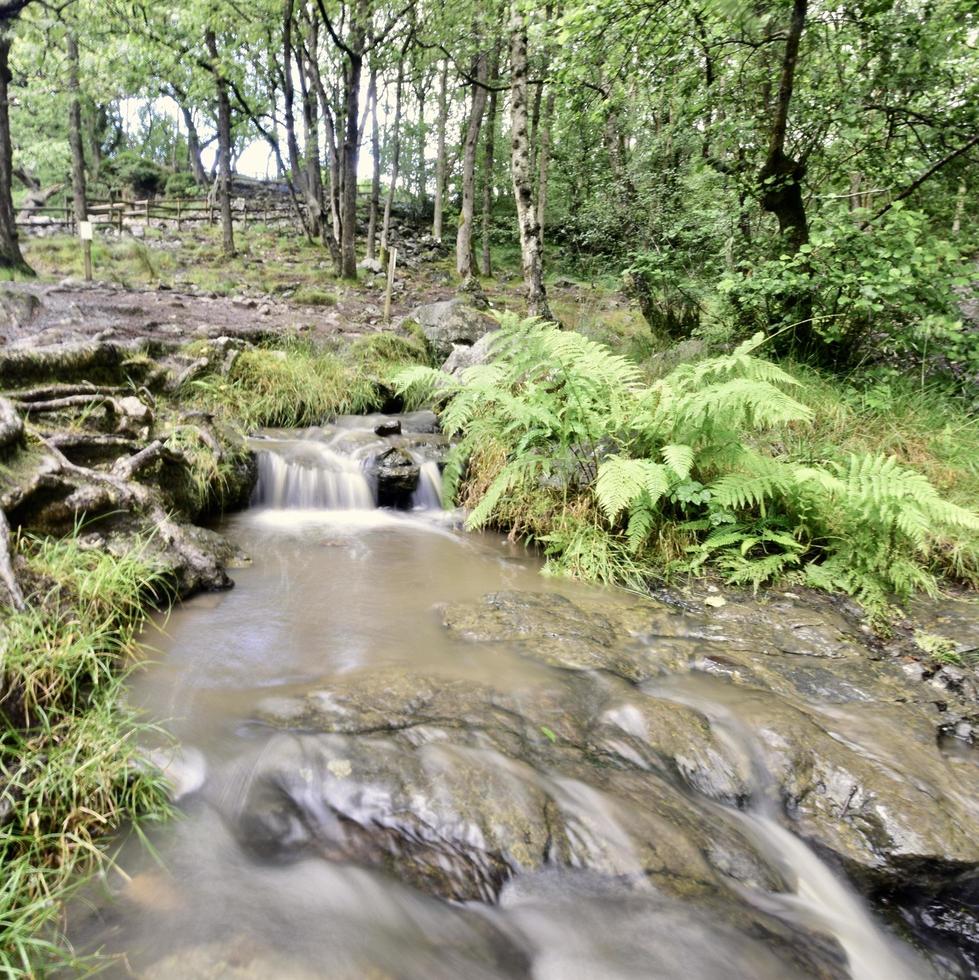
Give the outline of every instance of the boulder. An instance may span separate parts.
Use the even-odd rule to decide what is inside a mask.
[[[454,344],[450,354],[443,364],[441,370],[456,377],[461,376],[464,371],[471,367],[484,364],[489,360],[493,344],[494,336],[492,332],[484,335],[471,345],[461,344]]]
[[[455,298],[418,307],[406,316],[406,323],[416,323],[421,329],[437,357],[446,358],[451,354],[455,345],[471,346],[487,333],[498,329],[498,323],[490,316],[475,308],[462,298]]]
[[[420,476],[420,467],[405,450],[398,447],[392,447],[373,458],[368,467],[368,474],[375,481],[377,506],[405,508],[411,505],[411,496],[417,488]]]
[[[366,258],[357,263],[358,270],[368,272],[374,274],[381,274],[385,270],[383,265],[377,258]]]

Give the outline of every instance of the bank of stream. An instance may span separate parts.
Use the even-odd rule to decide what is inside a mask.
[[[147,628],[128,697],[175,740],[148,745],[149,755],[168,772],[181,816],[152,833],[148,849],[136,835],[74,904],[67,929],[76,952],[111,956],[108,975],[149,977],[678,977],[719,978],[968,976],[973,969],[978,770],[972,751],[942,753],[927,700],[910,697],[898,667],[869,660],[845,624],[788,596],[762,609],[733,602],[709,615],[541,576],[537,557],[495,535],[466,535],[438,501],[439,437],[423,417],[411,416],[386,429],[377,417],[303,431],[266,431],[253,440],[260,475],[251,508],[224,520],[220,529],[252,562],[234,572],[236,588],[190,599]]]

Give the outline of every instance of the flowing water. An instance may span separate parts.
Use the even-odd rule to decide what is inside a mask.
[[[130,697],[172,734],[179,747],[152,750],[170,772],[182,814],[143,843],[125,843],[117,864],[74,910],[70,932],[79,951],[115,955],[107,975],[154,977],[303,977],[768,978],[815,975],[898,979],[929,975],[846,884],[781,824],[748,728],[739,721],[737,690],[700,674],[667,677],[636,688],[599,674],[581,674],[575,698],[603,690],[603,721],[624,745],[647,736],[643,700],[703,714],[731,758],[739,759],[752,804],[739,808],[655,781],[638,750],[631,772],[609,774],[583,757],[560,755],[561,715],[573,673],[527,656],[524,643],[547,642],[546,630],[519,643],[475,643],[444,628],[438,604],[476,602],[487,593],[526,592],[604,603],[603,592],[539,576],[538,559],[496,536],[465,534],[441,508],[435,438],[375,437],[367,423],[349,422],[303,433],[271,432],[258,439],[260,479],[253,508],[228,520],[222,528],[254,561],[236,572],[233,591],[191,599],[145,632],[146,665],[134,675]],[[387,445],[405,445],[420,468],[409,509],[377,509],[369,461]],[[723,880],[686,841],[722,839],[753,868]],[[686,822],[677,829],[644,811],[657,787]],[[650,847],[670,866],[673,852],[689,855],[690,883],[668,869],[659,876]],[[511,739],[515,718],[532,719],[534,751]],[[404,721],[405,710],[425,714],[419,724]],[[316,725],[325,713],[339,722]]]

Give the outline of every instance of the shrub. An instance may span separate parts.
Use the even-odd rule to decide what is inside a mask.
[[[103,172],[111,188],[118,191],[129,189],[138,197],[143,198],[158,195],[163,189],[166,179],[166,172],[160,165],[129,150],[125,150],[108,159],[103,166]]]
[[[970,283],[966,267],[953,245],[930,234],[923,214],[901,208],[898,201],[884,223],[863,229],[852,216],[814,223],[809,241],[796,253],[753,264],[749,274],[726,276],[720,284],[739,320],[749,331],[760,328],[777,333],[794,329],[786,314],[786,296],[794,297],[791,309],[811,308],[818,357],[825,363],[842,370],[861,360],[930,361],[964,380],[974,381],[979,375],[979,336],[963,330],[956,290]]]
[[[169,198],[196,198],[201,196],[202,190],[192,174],[184,172],[175,172],[166,177],[164,189],[165,196]]]

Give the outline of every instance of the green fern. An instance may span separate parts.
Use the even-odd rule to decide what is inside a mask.
[[[469,369],[459,381],[432,369],[411,367],[395,379],[402,394],[425,394],[442,405],[442,428],[458,440],[446,468],[446,493],[471,504],[469,527],[499,524],[544,542],[551,568],[592,579],[636,585],[671,564],[698,573],[712,564],[732,583],[754,587],[787,576],[820,588],[852,594],[879,618],[896,596],[937,589],[935,571],[975,562],[979,517],[943,499],[924,476],[883,455],[854,455],[816,465],[777,457],[763,448],[781,427],[809,424],[813,412],[789,393],[800,385],[786,370],[756,355],[761,334],[727,354],[680,366],[652,385],[642,386],[637,366],[581,335],[508,314],[501,316],[491,363]],[[487,446],[495,447],[492,472],[484,472]],[[673,556],[661,552],[672,541]]]

